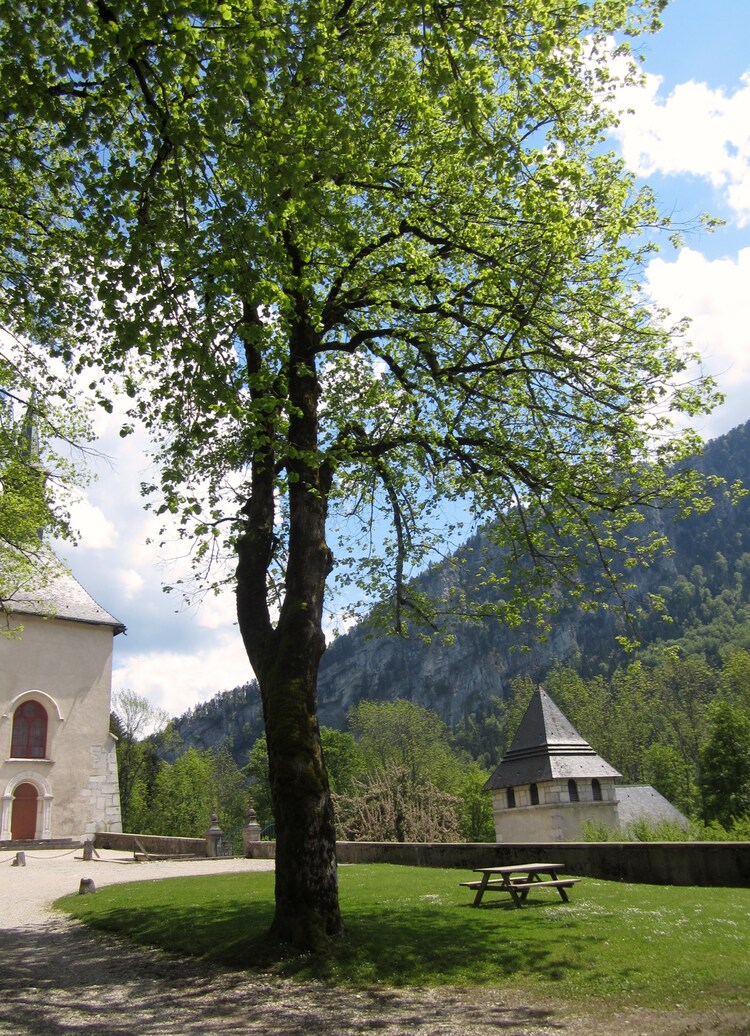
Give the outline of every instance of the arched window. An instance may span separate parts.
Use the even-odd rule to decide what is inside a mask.
[[[602,801],[602,794],[600,782],[595,777],[592,781],[592,796],[594,801]]]
[[[569,798],[571,802],[579,802],[579,796],[576,782],[572,778],[568,782],[568,786]]]
[[[16,758],[25,758],[40,759],[46,757],[47,731],[48,719],[46,709],[36,700],[27,700],[17,707],[14,715],[12,733],[11,757]]]
[[[515,808],[516,805],[514,789],[513,787],[507,787],[507,808]]]
[[[530,786],[530,799],[531,805],[539,805],[539,796],[537,784],[533,783]]]

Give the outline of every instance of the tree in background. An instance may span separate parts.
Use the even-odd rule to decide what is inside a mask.
[[[643,782],[651,785],[679,810],[690,818],[698,813],[698,799],[696,777],[696,758],[688,760],[673,744],[652,743],[644,751],[640,770]]]
[[[228,745],[225,743],[209,750],[212,767],[211,785],[212,807],[216,809],[219,825],[223,832],[225,841],[231,842],[233,849],[236,853],[243,853],[242,829],[246,824],[251,800],[248,776],[238,767],[233,758]]]
[[[8,128],[3,159],[44,218],[32,234],[13,237],[18,258],[4,276],[3,295],[23,300],[24,319],[38,341],[88,370],[105,406],[115,380],[162,446],[158,512],[175,517],[201,569],[221,554],[235,558],[239,627],[262,694],[277,837],[274,937],[310,949],[343,932],[337,892],[334,818],[316,716],[317,669],[324,649],[323,604],[328,577],[357,582],[395,632],[432,633],[445,615],[486,616],[514,625],[553,605],[564,587],[592,605],[617,589],[616,572],[649,560],[661,542],[636,536],[641,510],[674,499],[701,500],[702,488],[681,461],[698,448],[694,434],[676,434],[672,418],[701,414],[716,400],[709,383],[679,384],[689,358],[678,335],[644,299],[638,277],[662,221],[652,200],[600,144],[612,122],[610,35],[629,39],[656,26],[662,0],[428,4],[317,0],[154,0],[150,3],[55,0],[42,4],[3,4],[0,103]],[[488,572],[475,602],[451,593],[432,603],[412,591],[408,577],[451,540],[455,518],[492,523],[492,538],[506,549],[507,573]]]
[[[476,712],[466,712],[450,731],[450,742],[454,750],[473,759],[485,770],[493,770],[500,760],[507,746],[507,712],[505,699],[492,695],[488,700],[480,703]]]
[[[398,699],[387,702],[363,701],[351,709],[348,715],[348,725],[351,733],[358,742],[368,773],[392,764],[409,774],[413,781],[428,781],[441,790],[454,789],[459,780],[461,764],[449,745],[446,726],[435,712],[426,709],[409,700]]]
[[[720,684],[723,695],[750,713],[750,652],[741,649],[732,652],[723,664],[720,680]]]
[[[455,752],[451,746],[446,726],[436,713],[408,700],[397,699],[389,702],[363,701],[349,711],[348,721],[351,732],[357,740],[366,774],[346,796],[336,796],[336,822],[346,836],[378,841],[388,829],[400,841],[495,840],[490,795],[482,790],[489,773]],[[399,788],[388,786],[395,781]]]
[[[242,829],[247,821],[250,793],[248,777],[236,765],[226,745],[202,751],[191,746],[179,754],[172,764],[158,759],[153,738],[150,737],[136,746],[144,750],[147,765],[140,770],[133,783],[126,815],[132,832],[200,838],[204,837],[215,811],[226,842],[231,842],[234,852],[242,852]]]
[[[408,842],[454,842],[460,840],[459,799],[438,788],[429,780],[416,774],[408,767],[389,761],[366,773],[363,778],[355,782],[351,795],[334,795],[337,826],[343,838],[354,841],[362,840]]]
[[[321,730],[321,742],[331,789],[334,793],[347,794],[352,790],[356,780],[365,773],[366,764],[361,747],[351,733],[324,727]]]
[[[148,806],[148,820],[146,833],[200,838],[204,837],[209,826],[214,807],[213,768],[210,753],[201,753],[191,747],[171,764],[161,763],[156,774]]]
[[[249,754],[249,761],[244,770],[249,780],[250,794],[258,822],[262,829],[272,824],[274,819],[270,780],[268,753],[268,748],[265,733],[256,740]]]
[[[491,796],[485,789],[485,785],[490,775],[488,771],[477,764],[473,763],[467,766],[456,789],[456,794],[459,800],[459,819],[461,839],[468,842],[495,842],[495,831]]]
[[[731,827],[734,822],[747,818],[750,813],[750,716],[746,708],[737,702],[721,698],[710,705],[708,731],[700,753],[700,787],[704,821],[717,821],[725,828]]]
[[[167,735],[169,716],[165,711],[152,705],[147,698],[128,689],[124,689],[113,697],[112,729],[118,739],[116,749],[123,830],[146,833],[145,820],[147,789],[152,785],[158,765],[158,750]],[[146,741],[147,734],[152,736]]]

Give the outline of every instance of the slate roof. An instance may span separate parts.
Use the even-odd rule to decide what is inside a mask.
[[[518,728],[515,738],[499,765],[485,785],[485,791],[563,778],[567,779],[618,778],[622,775],[598,755],[578,732],[542,688],[537,688]]]
[[[54,576],[41,588],[27,595],[21,590],[5,603],[6,610],[11,613],[38,615],[112,627],[115,634],[124,632],[127,627],[97,603],[71,574],[61,569],[58,574]]]
[[[640,785],[636,786],[617,786],[618,813],[621,827],[624,828],[638,820],[645,819],[653,823],[668,821],[687,827],[689,823],[688,818],[684,815],[653,787],[649,785]]]

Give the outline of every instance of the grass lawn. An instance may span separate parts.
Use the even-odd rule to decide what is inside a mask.
[[[461,871],[378,865],[340,866],[340,897],[349,937],[327,960],[293,957],[274,965],[277,973],[363,986],[380,983],[391,986],[473,985],[521,988],[574,1001],[607,1000],[614,1005],[636,1004],[642,1007],[691,1006],[708,1001],[725,1004],[750,1004],[750,889],[682,888],[617,883],[585,879],[572,888],[567,905],[553,890],[532,892],[526,906],[518,911],[505,895],[487,896],[478,910],[471,906],[473,893],[457,884],[474,876]],[[57,905],[89,924],[169,951],[199,955],[229,966],[270,970],[264,935],[273,911],[273,874],[254,872],[142,882],[101,888],[94,896],[67,896]]]

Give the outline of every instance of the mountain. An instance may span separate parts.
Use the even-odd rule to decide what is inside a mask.
[[[167,739],[166,746],[159,754],[170,763],[187,748],[192,747],[202,751],[226,744],[238,765],[246,764],[249,751],[264,729],[261,701],[257,682],[253,682],[219,693],[208,701],[197,705],[172,721],[171,728],[175,737]]]
[[[574,665],[584,676],[611,669],[630,658],[616,640],[617,635],[630,632],[614,612],[584,613],[571,604],[561,609],[545,642],[535,640],[532,634],[508,630],[496,620],[456,627],[452,644],[445,646],[375,634],[362,624],[330,644],[322,661],[319,680],[319,715],[322,725],[343,727],[349,707],[364,699],[384,700],[402,696],[435,710],[450,726],[491,696],[506,697],[512,679],[525,674],[539,681],[556,661]],[[733,504],[721,491],[710,511],[677,521],[667,512],[655,512],[647,518],[651,530],[668,536],[672,553],[634,575],[636,599],[655,593],[662,596],[672,617],[671,624],[648,615],[632,630],[645,649],[660,641],[675,641],[713,621],[712,607],[728,590],[733,596],[734,625],[748,617],[738,606],[748,604],[750,581],[750,495]],[[695,467],[734,483],[738,480],[750,486],[750,422],[707,444]],[[439,567],[423,577],[424,589],[437,589],[445,570]],[[471,565],[459,566],[471,578]]]
[[[455,627],[451,644],[429,643],[377,633],[363,623],[335,640],[324,654],[319,675],[319,717],[322,725],[344,729],[348,710],[359,701],[407,698],[436,711],[448,725],[455,725],[464,714],[473,712],[491,697],[506,697],[514,677],[527,675],[540,682],[551,666],[562,661],[586,676],[608,672],[632,659],[619,645],[616,635],[628,632],[614,612],[586,613],[570,602],[561,608],[545,641],[539,641],[529,632],[507,630],[496,618]],[[640,656],[646,660],[662,645],[671,644],[684,654],[699,650],[710,657],[728,643],[750,648],[750,495],[733,504],[720,491],[711,510],[676,522],[670,512],[656,512],[648,517],[649,530],[667,535],[672,552],[635,576],[637,599],[653,593],[661,595],[673,620],[668,623],[654,614],[645,616],[634,631],[642,646]],[[184,742],[205,748],[229,738],[234,756],[241,763],[255,738],[263,730],[258,688],[252,684],[223,693],[174,722]],[[696,466],[731,483],[739,480],[750,487],[750,422],[707,444]],[[459,578],[470,585],[482,534],[459,550],[459,565],[436,565],[418,579],[420,589],[432,594]]]

